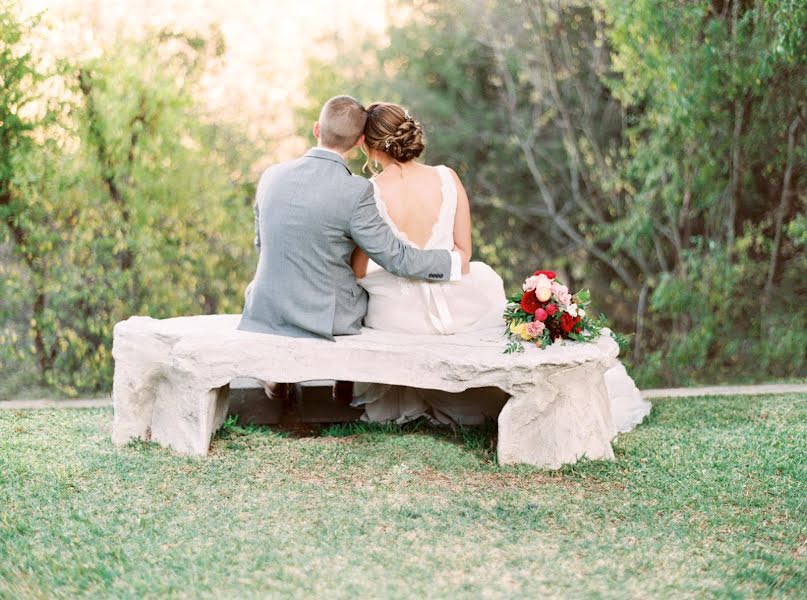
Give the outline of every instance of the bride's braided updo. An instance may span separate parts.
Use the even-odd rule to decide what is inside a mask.
[[[367,109],[367,119],[364,131],[366,146],[371,149],[382,152],[399,162],[404,163],[419,157],[424,149],[422,126],[404,108],[396,104],[379,102],[370,105]]]

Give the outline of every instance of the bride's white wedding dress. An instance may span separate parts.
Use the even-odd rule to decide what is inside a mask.
[[[367,290],[369,298],[365,326],[379,330],[419,334],[448,334],[504,326],[503,315],[506,299],[502,280],[492,268],[482,262],[470,262],[470,274],[463,275],[460,281],[438,283],[401,278],[388,272],[370,260],[366,276],[358,282]],[[364,420],[404,423],[424,416],[434,423],[475,425],[496,417],[509,397],[502,390],[488,388],[473,389],[458,393],[391,385],[356,383],[352,406],[365,408]],[[605,381],[611,403],[616,433],[632,430],[649,412],[651,405],[645,401],[622,365],[617,361],[606,374]],[[443,166],[437,166],[441,184],[442,204],[430,237],[423,249],[454,249],[454,224],[457,205],[457,189],[451,171]],[[400,231],[390,217],[378,187],[373,181],[377,206],[381,215],[400,240],[419,248]]]
[[[450,334],[460,331],[471,331],[503,325],[502,317],[506,301],[502,280],[494,270],[482,262],[471,262],[470,272],[457,281],[440,283],[397,277],[370,260],[365,277],[358,282],[368,291],[369,299],[365,325],[373,329],[420,334]],[[454,225],[457,206],[457,189],[451,172],[445,166],[437,166],[441,184],[442,204],[430,237],[422,249],[443,249],[451,251],[454,247]],[[374,183],[377,206],[381,215],[399,239],[414,247],[421,248],[401,232],[390,218],[379,189]]]
[[[482,262],[470,262],[470,272],[457,281],[440,283],[401,278],[389,273],[371,260],[366,275],[359,283],[367,290],[369,298],[365,326],[375,329],[405,333],[442,335],[501,326],[506,299],[502,280],[494,270]],[[358,383],[355,388],[354,406],[364,406],[366,420],[406,422],[422,416],[441,423],[479,424],[487,418],[495,418],[508,398],[498,390],[472,390],[458,394],[410,387]],[[421,248],[454,250],[454,225],[457,206],[457,189],[451,172],[445,166],[437,166],[441,187],[442,204],[428,240]],[[376,201],[380,213],[398,238],[415,247],[420,247],[399,230],[390,217],[378,187],[374,182]]]

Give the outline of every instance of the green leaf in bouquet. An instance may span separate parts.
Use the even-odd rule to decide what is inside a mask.
[[[617,342],[619,349],[619,354],[624,355],[629,350],[630,346],[630,339],[632,335],[628,335],[617,332],[611,330],[611,337]]]
[[[504,353],[507,354],[519,353],[524,352],[524,348],[522,342],[518,340],[511,340],[505,348]]]
[[[578,292],[576,296],[577,296],[578,304],[580,306],[587,306],[591,301],[591,295],[589,290],[585,289]]]

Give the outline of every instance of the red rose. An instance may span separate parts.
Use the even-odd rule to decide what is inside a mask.
[[[537,276],[542,274],[549,278],[550,280],[554,280],[556,277],[556,273],[552,271],[543,270],[539,270],[534,272],[534,276]]]
[[[547,311],[545,309],[541,308],[537,308],[535,312],[535,319],[538,321],[543,322],[547,319],[548,315]]]
[[[557,305],[550,303],[545,307],[545,308],[547,315],[550,316],[554,315],[557,311],[558,310]]]
[[[540,307],[540,303],[535,294],[533,289],[529,291],[525,292],[520,303],[522,310],[529,314],[535,314],[536,310]]]
[[[560,321],[563,332],[567,334],[572,332],[573,330],[577,333],[581,329],[580,322],[581,321],[580,317],[573,317],[568,313],[562,313]]]

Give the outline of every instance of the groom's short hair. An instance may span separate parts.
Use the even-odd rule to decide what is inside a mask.
[[[326,102],[321,111],[319,119],[320,135],[320,141],[322,145],[342,151],[347,151],[355,146],[363,132],[367,118],[366,108],[354,98],[346,95],[340,95],[332,98]]]

